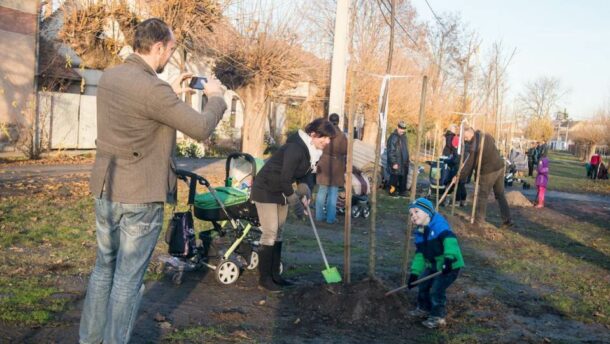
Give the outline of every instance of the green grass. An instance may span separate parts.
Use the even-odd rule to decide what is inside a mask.
[[[569,153],[551,151],[549,154],[549,180],[547,190],[561,191],[565,192],[582,193],[592,193],[610,195],[610,180],[592,180],[586,177],[585,163]],[[535,177],[526,177],[525,179],[535,187]]]
[[[255,340],[248,338],[244,338],[245,332],[243,336],[236,333],[228,333],[227,329],[221,326],[220,327],[204,326],[195,326],[174,330],[174,332],[168,334],[163,337],[163,342],[176,343],[216,343],[220,342],[225,343],[255,343]]]
[[[604,277],[609,275],[605,268],[608,262],[598,261],[597,255],[610,258],[610,238],[603,234],[606,229],[589,224],[580,223],[567,226],[551,226],[547,235],[543,236],[536,232],[541,228],[526,228],[517,233],[504,231],[504,239],[500,241],[476,241],[476,246],[480,245],[498,254],[499,258],[488,263],[502,275],[513,276],[518,283],[536,289],[541,287],[554,292],[543,293],[539,307],[545,305],[551,307],[561,314],[573,319],[586,322],[596,322],[610,325],[610,287]],[[587,250],[576,251],[567,243],[580,242],[584,246],[587,242],[586,238],[590,233],[601,235],[602,243],[597,247],[598,253],[587,252]],[[500,299],[515,298],[512,285],[493,285]],[[595,313],[601,313],[605,317],[594,317]]]
[[[61,291],[52,285],[52,282],[40,277],[32,277],[20,280],[3,277],[0,280],[0,310],[0,321],[26,325],[41,325],[52,320],[54,313],[63,310],[68,300],[67,298],[54,298],[53,295]]]

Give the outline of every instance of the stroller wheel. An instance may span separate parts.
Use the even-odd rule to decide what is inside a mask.
[[[352,218],[356,218],[360,216],[362,211],[360,207],[358,206],[354,206],[352,209]]]
[[[215,272],[216,277],[217,281],[221,283],[226,285],[234,283],[238,278],[240,274],[240,269],[238,265],[234,261],[230,260],[222,260],[217,266]]]
[[[257,252],[256,251],[252,251],[250,259],[250,263],[247,267],[248,270],[252,270],[256,269],[259,263],[259,257]]]
[[[178,285],[182,284],[183,280],[183,275],[185,274],[181,271],[177,271],[179,272],[175,272],[172,276],[172,283],[176,285]]]
[[[366,219],[367,218],[369,217],[370,213],[370,208],[366,207],[362,210],[362,217]]]

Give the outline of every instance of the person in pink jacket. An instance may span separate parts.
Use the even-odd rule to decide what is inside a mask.
[[[547,156],[543,156],[540,161],[537,168],[536,186],[538,191],[536,208],[543,208],[544,206],[545,193],[548,182],[549,166],[549,161]]]

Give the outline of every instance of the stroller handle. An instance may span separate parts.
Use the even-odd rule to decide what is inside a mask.
[[[203,177],[195,173],[189,171],[181,170],[176,170],[177,177],[182,180],[189,184],[189,188],[188,205],[193,205],[196,193],[197,183],[206,187],[210,193],[214,198],[217,202],[235,229],[239,227],[241,228],[241,224],[239,221],[235,221],[228,213],[222,201],[220,200],[213,187],[211,187],[209,181]]]
[[[257,171],[255,170],[257,169],[256,165],[256,161],[253,156],[247,153],[239,152],[234,152],[236,153],[232,153],[227,157],[225,169],[225,180],[228,180],[230,172],[230,167],[231,161],[235,159],[244,158],[251,166],[251,170],[252,180],[253,182]]]
[[[196,192],[196,187],[197,183],[206,187],[209,188],[210,185],[207,179],[193,172],[177,169],[175,171],[178,179],[182,180],[189,184],[189,188],[188,205],[194,204],[194,200]]]

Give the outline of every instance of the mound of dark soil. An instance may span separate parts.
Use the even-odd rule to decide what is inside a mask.
[[[366,279],[349,285],[336,284],[330,285],[319,285],[301,288],[290,295],[302,321],[311,322],[323,321],[327,324],[339,327],[361,325],[369,328],[373,327],[379,329],[393,327],[395,332],[396,327],[404,327],[404,322],[408,312],[412,307],[404,295],[400,292],[388,296],[384,295],[389,289],[377,280]]]
[[[507,201],[510,206],[525,207],[532,207],[532,202],[525,197],[521,192],[517,191],[510,191],[505,194]]]

